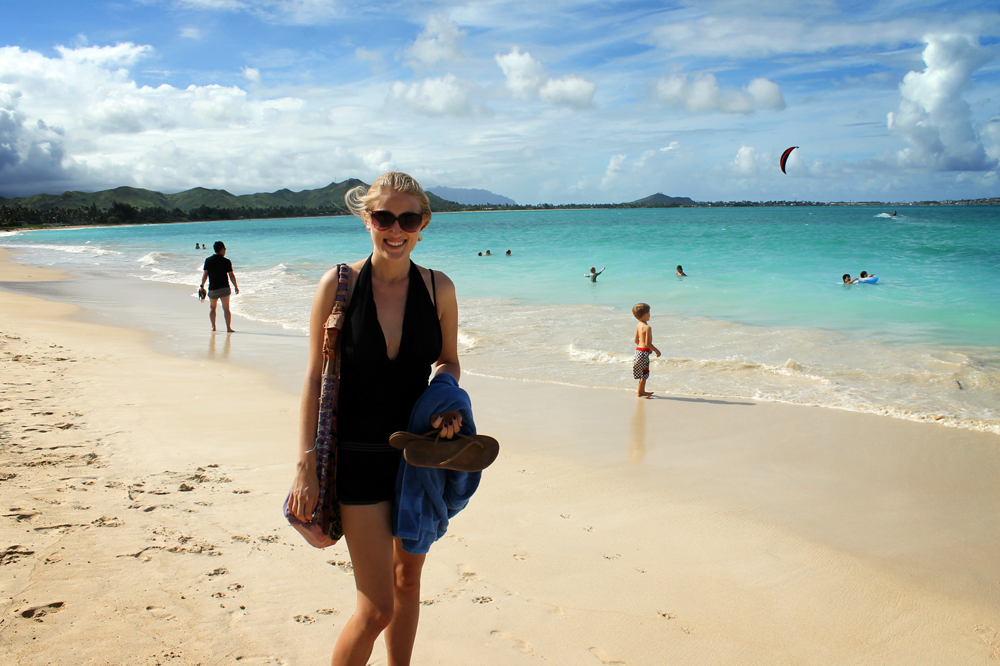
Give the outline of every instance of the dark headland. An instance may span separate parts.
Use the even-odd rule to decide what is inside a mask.
[[[224,190],[198,187],[181,192],[168,194],[135,187],[123,187],[95,192],[69,191],[59,194],[42,194],[13,198],[0,197],[0,228],[29,227],[47,225],[95,225],[328,216],[349,214],[343,202],[348,189],[365,184],[359,179],[351,178],[340,182],[334,182],[322,188],[294,192],[286,188],[274,192],[236,195]],[[498,198],[498,202],[477,204],[455,202],[427,192],[434,212],[569,209],[779,206],[876,205],[892,206],[919,205],[1000,205],[1000,198],[964,200],[901,202],[722,201],[698,202],[686,197],[676,197],[658,193],[630,202],[594,204],[516,204],[510,199],[487,191],[432,187],[459,198],[490,195]]]

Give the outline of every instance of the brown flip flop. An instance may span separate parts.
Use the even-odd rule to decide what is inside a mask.
[[[404,451],[404,457],[408,463],[415,466],[447,469],[456,471],[473,472],[481,471],[490,465],[498,457],[499,445],[496,439],[483,435],[456,436],[450,439],[441,439],[438,431],[431,431],[424,435],[418,435],[406,432],[397,432],[390,436],[389,443],[393,447]]]

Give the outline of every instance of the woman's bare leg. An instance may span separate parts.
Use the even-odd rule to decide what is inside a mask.
[[[393,543],[394,598],[394,614],[385,634],[389,666],[409,666],[419,618],[420,586],[421,571],[427,555],[410,554],[403,549],[400,539],[394,538]]]
[[[394,613],[393,539],[391,533],[391,503],[384,502],[372,505],[341,505],[342,523],[353,567],[357,592],[357,608],[337,639],[332,660],[333,666],[365,666],[371,654],[374,642],[380,633],[390,625]]]

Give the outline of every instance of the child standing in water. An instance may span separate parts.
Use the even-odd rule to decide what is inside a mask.
[[[635,357],[633,365],[633,377],[639,381],[637,397],[648,399],[654,393],[645,391],[645,387],[649,374],[649,362],[650,352],[654,352],[658,358],[662,353],[652,344],[652,332],[648,321],[650,317],[650,306],[645,303],[637,303],[632,310],[633,314],[638,321],[634,341],[636,345]]]

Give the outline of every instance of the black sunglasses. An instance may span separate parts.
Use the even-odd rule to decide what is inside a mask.
[[[398,217],[389,211],[380,210],[378,211],[368,211],[374,226],[380,231],[386,231],[392,228],[393,224],[398,222],[401,230],[408,233],[418,232],[421,229],[423,221],[423,214],[412,212],[401,213]]]

